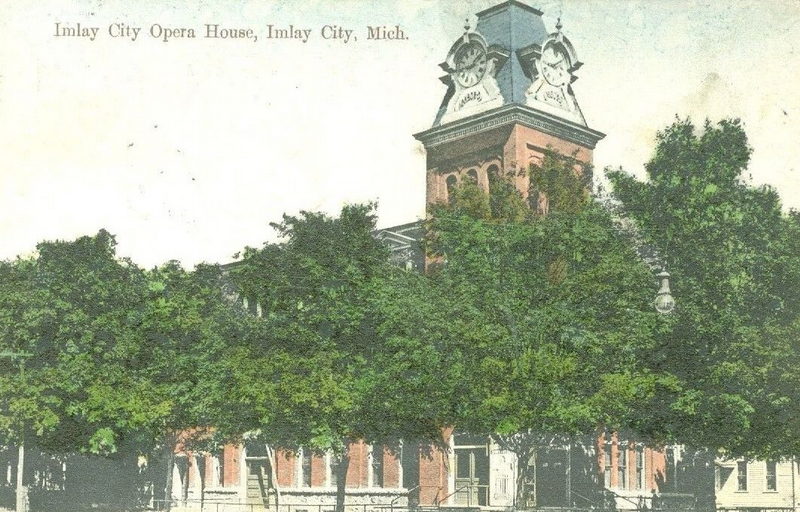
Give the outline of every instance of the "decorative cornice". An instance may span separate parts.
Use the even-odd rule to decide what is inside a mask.
[[[501,126],[514,123],[518,123],[540,131],[589,148],[594,149],[598,141],[605,137],[604,133],[523,105],[510,104],[491,111],[478,114],[442,125],[414,134],[415,138],[420,141],[428,148],[436,146],[469,135],[486,131]]]

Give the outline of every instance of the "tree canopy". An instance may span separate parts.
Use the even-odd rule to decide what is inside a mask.
[[[654,156],[646,165],[647,181],[640,181],[618,169],[609,171],[613,192],[625,215],[632,219],[645,244],[653,248],[672,275],[673,292],[678,306],[670,321],[670,328],[659,337],[659,346],[651,354],[647,365],[665,369],[681,381],[680,391],[662,393],[650,411],[642,411],[639,428],[657,437],[737,453],[773,454],[789,451],[796,454],[797,440],[791,435],[778,435],[796,409],[796,393],[788,389],[785,382],[795,376],[797,337],[793,331],[799,313],[800,273],[796,214],[784,215],[777,192],[769,186],[753,186],[745,175],[751,152],[744,130],[738,120],[725,120],[698,128],[688,120],[678,120],[658,134]]]
[[[522,196],[506,176],[491,176],[489,196],[474,182],[461,185],[450,204],[434,206],[429,223],[429,248],[437,264],[431,278],[448,330],[446,351],[455,355],[449,380],[458,383],[456,428],[492,437],[526,461],[544,438],[597,433],[597,428],[621,429],[631,425],[638,404],[644,403],[658,384],[669,380],[639,364],[643,354],[653,349],[661,321],[651,304],[655,291],[652,272],[638,256],[632,241],[616,228],[612,215],[589,199],[585,176],[572,159],[548,152],[541,165],[532,169],[532,192],[550,199],[546,215],[528,208]]]
[[[272,225],[283,238],[281,242],[246,251],[242,263],[232,270],[234,281],[244,297],[262,311],[262,337],[241,356],[248,361],[236,373],[236,400],[250,408],[249,425],[239,425],[240,430],[258,431],[266,442],[280,448],[302,447],[316,451],[332,451],[338,462],[338,508],[343,506],[349,444],[358,441],[396,446],[399,439],[441,441],[441,407],[445,407],[444,390],[438,378],[441,360],[433,339],[427,336],[433,312],[425,299],[425,277],[390,265],[387,248],[372,235],[375,228],[374,204],[345,206],[336,218],[319,213],[303,212],[298,216],[285,216],[282,222]]]
[[[162,449],[171,454],[175,447],[178,432],[211,425],[216,417],[212,405],[223,402],[221,395],[225,388],[221,370],[228,347],[238,344],[246,332],[245,323],[249,317],[235,309],[224,296],[220,269],[204,265],[189,273],[173,262],[146,272],[128,260],[116,257],[114,237],[103,229],[94,236],[83,236],[72,242],[59,241],[39,243],[35,257],[0,263],[0,350],[28,353],[24,374],[16,369],[19,362],[4,359],[0,361],[6,371],[0,372],[0,432],[4,442],[17,443],[24,440],[51,453],[89,453],[117,458],[136,472],[137,455],[155,455]],[[131,497],[129,489],[116,491],[121,499]],[[153,468],[158,457],[150,457]],[[127,482],[135,487],[134,477]]]
[[[608,170],[618,211],[611,211],[588,194],[590,168],[569,157],[548,151],[541,163],[528,170],[531,186],[525,195],[517,190],[515,176],[490,175],[487,192],[470,180],[453,189],[450,203],[434,205],[425,224],[429,273],[410,272],[391,265],[387,248],[375,236],[375,204],[347,205],[337,216],[305,211],[272,225],[282,240],[245,250],[242,261],[224,268],[204,264],[189,272],[173,261],[147,271],[116,255],[114,237],[105,231],[73,241],[41,242],[35,256],[0,263],[0,353],[0,437],[2,444],[34,439],[37,445],[52,452],[77,451],[115,457],[162,453],[168,493],[174,449],[191,434],[225,440],[252,435],[272,447],[332,452],[338,461],[338,508],[342,511],[350,444],[359,441],[395,447],[400,439],[438,444],[449,427],[491,437],[525,461],[543,439],[629,429],[655,443],[675,442],[767,457],[796,455],[800,449],[800,346],[800,214],[783,212],[777,193],[769,186],[754,186],[744,177],[751,151],[740,123],[731,119],[699,128],[681,119],[660,133],[643,182],[619,170]],[[669,270],[678,307],[671,315],[659,315],[653,307],[656,284],[651,260],[658,260]],[[633,230],[620,229],[618,214],[633,224]],[[236,304],[235,295],[247,302],[250,312]]]

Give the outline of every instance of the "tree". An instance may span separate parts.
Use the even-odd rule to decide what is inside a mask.
[[[0,408],[5,433],[11,434],[7,441],[20,442],[23,438],[39,448],[54,452],[86,451],[96,453],[108,450],[107,425],[99,424],[88,412],[91,403],[102,395],[102,389],[121,372],[111,364],[116,350],[134,336],[127,312],[129,302],[137,303],[137,291],[143,281],[140,270],[128,261],[116,259],[114,237],[102,230],[95,237],[80,237],[73,242],[43,242],[37,245],[37,257],[16,260],[2,264],[0,343],[6,350],[30,352],[24,377],[14,372],[3,372],[3,404]]]
[[[164,466],[155,465],[166,472],[164,498],[168,504],[172,494],[174,453],[179,448],[186,450],[211,435],[217,423],[229,414],[227,369],[231,355],[253,332],[253,319],[226,294],[226,278],[219,266],[199,265],[191,272],[186,271],[175,261],[147,272],[147,291],[142,307],[136,311],[135,323],[138,337],[120,357],[131,378],[138,383],[135,395],[144,407],[135,417],[140,422],[134,426],[147,443],[147,454],[160,449]]]
[[[608,171],[614,195],[620,202],[623,212],[633,220],[645,243],[653,247],[673,276],[673,292],[679,304],[647,365],[673,373],[681,386],[660,390],[648,414],[643,414],[637,427],[659,439],[724,450],[732,454],[796,454],[797,438],[786,431],[787,412],[797,409],[795,391],[787,389],[784,379],[795,374],[796,332],[800,287],[796,216],[783,214],[777,193],[770,186],[751,186],[744,176],[752,152],[739,120],[724,120],[714,125],[707,121],[701,130],[688,120],[678,120],[658,134],[654,156],[646,165],[647,181],[641,182],[619,170]]]
[[[9,352],[9,357],[0,360],[3,370],[0,375],[0,441],[3,445],[20,443],[25,437],[28,430],[41,435],[56,427],[60,417],[59,408],[61,401],[48,384],[49,369],[36,360],[31,361],[23,375],[19,362],[13,360],[10,354],[34,354],[31,350],[35,349],[39,343],[37,328],[47,300],[46,294],[32,287],[32,274],[36,261],[29,259],[20,259],[13,262],[0,262],[0,328],[3,350]]]
[[[153,468],[153,451],[161,448],[171,457],[179,432],[210,425],[224,384],[218,371],[227,347],[238,342],[246,331],[247,316],[237,311],[224,296],[219,268],[203,266],[188,274],[174,262],[146,273],[128,260],[116,257],[114,237],[104,230],[72,241],[41,242],[36,257],[0,264],[0,348],[31,352],[24,378],[14,371],[3,372],[0,378],[0,425],[5,442],[17,442],[24,437],[50,453],[83,453],[106,456],[121,463],[124,474],[115,485],[110,475],[104,475],[110,494],[126,505],[137,502],[138,456],[147,455]],[[97,499],[91,496],[76,496],[82,499]]]
[[[447,311],[441,315],[449,319],[448,353],[457,354],[459,361],[448,380],[460,383],[454,394],[461,405],[455,426],[473,434],[490,435],[503,447],[516,453],[519,461],[517,505],[527,504],[522,483],[526,478],[527,462],[543,442],[596,433],[598,427],[625,428],[633,421],[629,410],[644,400],[663,377],[639,365],[640,356],[653,348],[654,333],[660,324],[651,303],[654,291],[652,273],[635,252],[633,244],[616,227],[610,215],[589,199],[584,175],[573,160],[550,152],[538,168],[531,169],[533,192],[549,200],[549,209],[521,213],[522,197],[504,177],[494,177],[488,199],[491,209],[473,198],[487,195],[475,184],[463,184],[450,205],[437,205],[431,214],[429,244],[435,260],[444,262],[431,276],[438,292],[436,302]]]
[[[425,292],[424,278],[389,265],[387,248],[372,236],[375,228],[374,204],[345,206],[337,219],[321,213],[303,212],[298,216],[284,216],[282,223],[272,225],[282,237],[282,242],[246,251],[242,263],[232,273],[242,295],[262,308],[263,339],[255,340],[247,357],[254,363],[245,365],[236,377],[237,401],[247,404],[249,423],[238,425],[240,430],[259,431],[263,439],[274,447],[332,452],[337,462],[337,511],[343,511],[350,444],[359,441],[381,445],[396,445],[399,439],[441,441],[443,424],[437,411],[442,393],[438,378],[439,360],[437,351],[425,334],[428,323],[414,320],[432,311],[429,305],[414,299]]]

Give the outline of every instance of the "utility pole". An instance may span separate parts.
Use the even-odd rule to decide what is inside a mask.
[[[24,425],[20,432],[18,444],[18,457],[16,487],[16,499],[15,512],[27,512],[28,499],[27,496],[27,487],[24,486],[24,438],[25,434]],[[18,352],[5,351],[0,353],[0,358],[17,359],[20,361],[20,383],[24,383],[25,358],[33,355],[27,352],[22,351]]]

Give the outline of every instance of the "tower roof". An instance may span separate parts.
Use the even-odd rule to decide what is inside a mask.
[[[477,13],[478,19],[476,29],[486,40],[489,45],[496,45],[510,52],[510,57],[504,66],[498,70],[496,77],[498,85],[506,103],[525,103],[525,92],[532,81],[526,75],[519,60],[516,56],[517,51],[533,44],[541,44],[548,38],[549,34],[542,19],[543,12],[517,0],[509,0]]]
[[[591,147],[604,135],[588,127],[571,85],[576,79],[575,72],[582,66],[572,45],[562,32],[560,19],[555,32],[549,32],[542,18],[542,11],[519,0],[507,0],[477,13],[477,22],[473,31],[467,23],[466,32],[455,41],[441,66],[447,74],[441,78],[448,88],[431,129],[419,135],[424,135],[463,125],[464,121],[484,119],[489,115],[503,112],[524,117],[526,122],[533,126],[546,125],[549,133],[575,133],[574,140]]]

